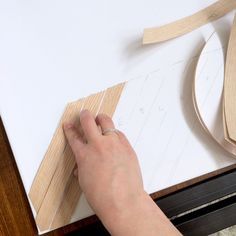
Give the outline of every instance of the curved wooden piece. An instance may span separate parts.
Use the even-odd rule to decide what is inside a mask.
[[[200,55],[197,66],[193,86],[193,97],[194,107],[197,114],[199,120],[201,124],[209,136],[213,139],[223,148],[227,151],[235,156],[236,154],[236,144],[225,139],[224,134],[224,116],[222,116],[224,109],[222,105],[223,101],[224,73],[224,58],[223,49],[219,38],[215,32],[207,42]]]
[[[235,15],[234,21],[231,32],[227,53],[226,63],[225,74],[224,95],[224,104],[225,124],[225,131],[226,137],[234,142],[236,142],[236,17]]]
[[[151,28],[144,29],[143,44],[148,44],[157,43],[172,39],[190,32],[212,21],[214,21],[236,8],[236,0],[220,0],[215,3],[204,9],[190,16],[181,19],[163,26]]]

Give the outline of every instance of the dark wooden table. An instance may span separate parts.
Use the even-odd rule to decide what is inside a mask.
[[[21,235],[25,236],[32,235],[38,235],[37,230],[29,204],[23,186],[6,134],[1,119],[0,121],[0,236],[14,236]],[[176,214],[179,209],[172,208],[169,206],[173,205],[173,197],[176,201],[180,201],[185,198],[185,209],[188,209],[187,203],[194,202],[189,197],[193,191],[202,195],[201,191],[205,191],[205,186],[204,185],[206,181],[211,180],[215,181],[216,177],[229,172],[232,174],[232,171],[236,169],[236,165],[233,165],[226,168],[221,169],[205,175],[163,190],[151,195],[152,197],[168,216],[172,214]],[[107,234],[95,216],[89,218],[54,231],[47,234],[49,236],[53,235],[57,236],[62,235],[84,235],[81,230],[86,229],[87,235],[91,235],[95,232],[103,232],[103,235]],[[200,197],[198,203],[204,203],[204,199]],[[178,226],[178,220],[173,222]],[[183,230],[191,226],[188,224]],[[229,187],[224,191],[228,192]],[[184,209],[184,204],[180,206]],[[225,224],[220,226],[222,227],[228,224]],[[235,223],[231,222],[228,225]],[[199,188],[199,183],[201,184]],[[214,192],[214,187],[212,191]],[[183,222],[181,224],[183,227]]]

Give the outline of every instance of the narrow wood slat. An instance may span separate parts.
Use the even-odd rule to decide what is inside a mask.
[[[78,203],[81,191],[78,185],[78,181],[74,179],[72,175],[71,177],[69,177],[73,180],[70,182],[69,180],[68,186],[65,197],[62,202],[54,218],[50,228],[53,229],[57,228],[69,223],[72,215],[77,204]],[[104,93],[103,95],[104,95],[99,106],[94,106],[94,110],[91,112],[95,115],[98,113],[104,113],[112,117],[120,98],[125,83],[122,83],[107,89]],[[89,108],[85,104],[84,109],[88,109]],[[99,109],[95,113],[95,107]]]
[[[57,168],[48,189],[42,204],[36,217],[36,222],[41,231],[49,229],[55,215],[55,214],[63,199],[63,194],[74,167],[75,166],[75,162],[72,151],[68,144],[65,149],[61,156],[60,160],[58,162]],[[83,105],[79,99],[77,106],[82,107],[89,110],[94,114],[96,114],[99,106],[103,97],[104,92],[101,92],[90,96],[85,99]],[[78,188],[78,183],[77,186]]]
[[[125,83],[121,83],[117,85],[107,89],[106,92],[105,96],[103,100],[103,102],[100,108],[99,113],[103,113],[108,115],[108,116],[112,117],[115,110],[120,97],[123,89],[125,85]]]
[[[224,111],[224,104],[222,100],[222,107],[218,108],[222,111],[223,115],[222,120],[222,124],[221,129],[222,127],[222,133],[220,134],[222,135],[214,133],[210,127],[209,124],[206,123],[200,111],[197,97],[196,90],[196,82],[198,78],[197,77],[195,72],[195,78],[194,78],[192,95],[194,108],[198,119],[201,125],[206,132],[209,137],[216,141],[218,145],[219,145],[228,152],[232,154],[232,156],[236,156],[236,143],[233,142],[227,138],[227,129],[224,127],[226,127]],[[204,48],[203,49],[201,53],[202,54],[203,54]],[[201,58],[200,56],[199,61]],[[224,131],[224,136],[223,134]]]
[[[89,110],[95,117],[98,112],[100,106],[103,101],[105,93],[105,91],[102,91],[102,92],[92,95],[87,98],[86,97],[85,103],[83,109],[86,109]]]
[[[40,208],[38,213],[36,217],[36,222],[39,228],[43,231],[48,229],[49,228],[55,214],[63,199],[64,188],[66,187],[68,180],[68,175],[70,176],[72,172],[72,170],[75,165],[75,163],[72,151],[70,148],[70,153],[67,152],[62,158],[64,160],[59,163],[55,173],[50,184],[47,192]]]
[[[81,190],[78,183],[78,179],[75,177],[73,173],[71,173],[70,178],[67,185],[63,196],[63,200],[60,205],[56,213],[52,223],[50,227],[51,230],[61,227],[69,223],[71,219],[71,217],[77,205],[81,194]]]
[[[29,197],[33,205],[36,212],[38,212],[52,179],[52,178],[55,173],[57,166],[57,164],[61,157],[62,152],[63,153],[66,146],[66,140],[63,132],[62,125],[65,121],[73,121],[78,119],[78,115],[83,105],[83,100],[80,100],[80,102],[75,102],[68,104],[64,112],[57,128],[54,134],[51,142],[46,153],[37,173],[35,177],[29,193]]]
[[[151,28],[144,29],[143,44],[149,44],[162,42],[183,35],[192,31],[212,21],[214,21],[236,8],[236,0],[220,0],[215,3],[204,9],[190,16],[181,19],[163,26]]]
[[[236,16],[235,16],[230,36],[227,53],[225,69],[225,73],[224,94],[224,98],[225,118],[225,130],[226,138],[234,142],[236,141]]]
[[[229,136],[228,130],[226,122],[225,111],[224,102],[223,104],[223,124],[224,134],[224,138],[226,145],[230,145],[232,151],[233,150],[234,150],[233,153],[236,153],[236,142],[230,139]]]

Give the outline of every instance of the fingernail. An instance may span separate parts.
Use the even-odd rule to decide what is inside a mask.
[[[90,111],[86,109],[82,110],[80,113],[80,117],[82,114],[82,116]]]
[[[64,123],[63,127],[65,128],[63,129],[69,129],[73,128],[73,124],[71,123]]]

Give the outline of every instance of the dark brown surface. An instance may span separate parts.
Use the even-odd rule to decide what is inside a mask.
[[[9,145],[1,119],[0,121],[0,236],[37,235],[37,230],[34,221],[24,189],[15,163],[14,158]],[[236,169],[236,165],[234,165],[224,168],[188,181],[166,189],[153,194],[152,195],[153,198],[158,198],[174,192],[201,181],[225,172],[232,169]],[[80,228],[93,222],[98,220],[94,216],[87,219],[75,223],[54,231],[45,235],[50,236],[56,235],[54,236],[64,235],[70,232],[73,232]]]
[[[36,229],[32,215],[25,194],[15,162],[2,125],[2,122],[0,122],[0,183],[0,235],[3,236],[31,235],[35,235]]]

